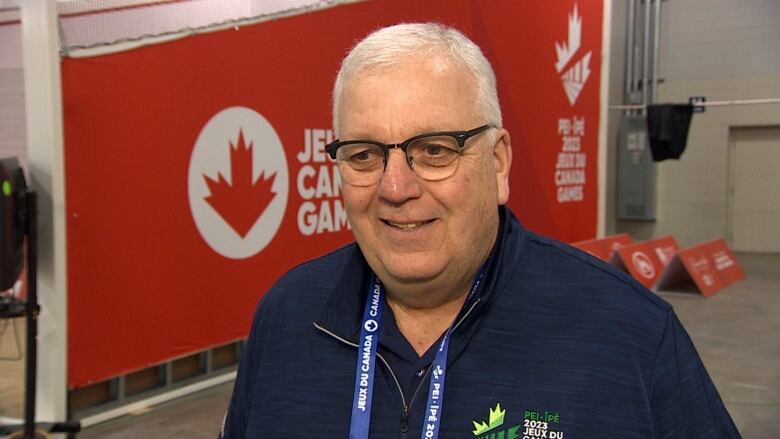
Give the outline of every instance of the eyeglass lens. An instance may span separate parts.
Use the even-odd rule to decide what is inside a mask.
[[[451,176],[456,170],[460,154],[458,142],[454,137],[445,135],[434,135],[420,138],[409,143],[406,149],[406,157],[409,164],[416,174],[426,180],[440,180]],[[383,148],[376,144],[370,143],[359,143],[342,146],[337,152],[337,159],[341,176],[351,185],[370,185],[375,183],[382,177],[386,164],[386,157]]]

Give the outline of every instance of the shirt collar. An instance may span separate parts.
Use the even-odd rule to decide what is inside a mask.
[[[513,270],[520,262],[527,237],[527,233],[508,207],[499,206],[499,229],[497,238],[488,260],[483,282],[475,296],[465,305],[455,322],[463,320],[455,334],[462,332],[469,333],[468,329],[491,304],[504,288]],[[357,340],[371,275],[371,270],[357,245],[353,244],[348,262],[343,266],[332,291],[325,305],[318,323],[340,337],[353,342]]]

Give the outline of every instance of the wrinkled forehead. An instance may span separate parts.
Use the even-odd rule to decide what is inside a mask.
[[[364,68],[345,77],[338,107],[337,133],[341,138],[343,133],[352,136],[374,131],[374,124],[386,125],[396,123],[405,125],[391,130],[395,133],[412,135],[427,130],[463,130],[469,119],[482,120],[477,115],[477,85],[470,70],[445,56],[413,56],[393,64]]]

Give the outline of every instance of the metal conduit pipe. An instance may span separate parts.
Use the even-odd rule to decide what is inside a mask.
[[[641,85],[642,93],[642,104],[647,105],[648,103],[648,92],[647,88],[649,75],[650,28],[650,0],[644,0],[643,29],[644,36],[643,39],[643,53]]]
[[[744,99],[713,101],[708,101],[694,104],[695,107],[715,107],[741,105],[757,105],[780,104],[780,97],[773,97],[771,98]],[[647,105],[641,104],[629,104],[625,105],[613,105],[609,106],[609,110],[621,110],[619,111],[641,110],[645,109]]]
[[[634,91],[634,67],[635,53],[634,49],[635,17],[635,6],[636,0],[628,0],[628,23],[626,47],[626,76],[624,102],[630,103],[631,96]]]
[[[650,103],[656,103],[657,99],[659,79],[659,64],[660,38],[661,0],[653,0],[654,4],[653,25],[654,23],[653,34],[653,50],[652,65],[653,69],[652,78],[652,94]]]

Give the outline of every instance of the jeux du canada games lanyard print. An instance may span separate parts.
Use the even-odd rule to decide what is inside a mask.
[[[376,357],[384,303],[384,287],[376,275],[372,274],[360,332],[357,360],[349,439],[368,439],[371,414]],[[432,371],[421,439],[438,439],[444,395],[448,348],[453,325],[450,325],[442,339],[431,367]],[[480,269],[467,295],[464,306],[469,303],[482,281],[486,263]]]

